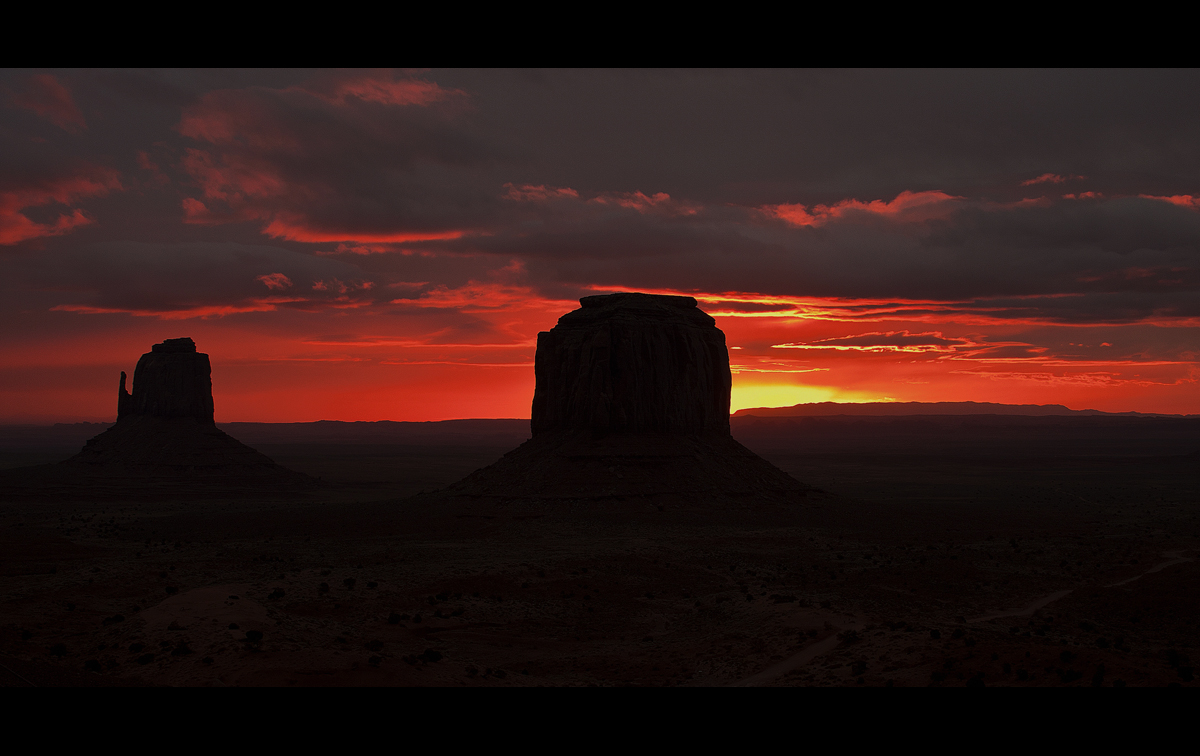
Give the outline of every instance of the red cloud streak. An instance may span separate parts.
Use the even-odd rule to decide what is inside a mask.
[[[13,244],[30,239],[65,234],[74,228],[94,222],[79,209],[67,209],[52,223],[36,223],[22,213],[26,209],[53,204],[68,205],[81,198],[105,194],[122,187],[117,172],[107,169],[94,169],[87,175],[48,180],[0,193],[0,244]]]
[[[51,74],[37,74],[30,77],[25,90],[12,96],[12,102],[19,107],[32,111],[59,127],[71,133],[79,133],[88,127],[82,113],[76,105],[68,88]]]

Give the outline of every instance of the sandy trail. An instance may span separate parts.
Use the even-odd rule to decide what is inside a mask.
[[[1024,608],[993,613],[979,617],[968,619],[967,623],[976,623],[1005,617],[1028,616],[1049,604],[1070,594],[1073,590],[1062,590],[1044,597]],[[1111,584],[1104,587],[1118,587],[1133,582],[1146,575],[1160,571],[1169,566],[1194,560],[1183,556],[1184,550],[1163,552],[1163,556],[1168,557],[1167,561],[1161,562],[1133,577]]]
[[[3,664],[0,664],[0,669],[31,687],[38,687],[38,686],[23,676]]]
[[[836,648],[840,640],[836,633],[805,648],[796,654],[754,675],[733,684],[729,687],[753,687],[765,684],[809,663],[819,656]],[[1073,592],[1073,588],[1055,592],[1039,599],[1023,608],[997,612],[965,620],[969,623],[975,623],[1008,617],[1030,616],[1051,603],[1065,597]],[[1145,575],[1157,572],[1173,565],[1194,560],[1183,556],[1184,550],[1163,552],[1167,560],[1157,564],[1137,576],[1106,586],[1107,587],[1118,587],[1134,581]],[[856,624],[842,629],[861,629],[860,625]]]
[[[1157,564],[1140,574],[1122,581],[1104,586],[1107,587],[1118,587],[1135,581],[1148,574],[1154,573],[1173,565],[1186,562],[1193,561],[1192,558],[1183,557],[1184,550],[1163,552],[1163,556],[1168,557],[1168,560]]]
[[[1049,604],[1070,594],[1073,590],[1062,590],[1044,597],[1021,609],[1016,609],[993,613],[979,617],[967,619],[966,623],[976,623],[1004,617],[1029,616]]]
[[[809,663],[817,657],[836,648],[839,642],[839,634],[835,633],[806,647],[796,654],[754,675],[732,684],[728,687],[755,687],[765,684]],[[861,630],[864,626],[858,623],[854,623],[838,629],[845,630]]]

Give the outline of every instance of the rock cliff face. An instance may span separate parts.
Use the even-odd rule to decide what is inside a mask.
[[[118,406],[118,419],[132,415],[166,418],[192,418],[209,424],[213,424],[214,412],[209,355],[198,352],[192,338],[167,339],[153,346],[151,352],[142,355],[137,364],[134,375],[134,391],[132,395],[126,390],[126,374],[122,371]]]
[[[581,308],[563,316],[552,330],[539,334],[535,365],[536,388],[532,407],[533,436],[555,431],[588,430],[600,433],[716,433],[728,435],[731,376],[724,336],[710,316],[700,310],[692,297],[624,293],[581,298]]]
[[[551,331],[538,334],[531,430],[534,437],[498,461],[444,490],[440,496],[499,501],[632,501],[674,506],[738,502],[796,502],[810,490],[734,440],[729,431],[731,375],[724,335],[692,298],[625,293],[581,298],[582,308],[563,316]]]
[[[80,453],[57,466],[66,485],[88,486],[99,490],[105,488],[197,492],[254,490],[266,486],[287,488],[312,484],[308,477],[279,467],[269,458],[233,438],[215,426],[209,355],[198,352],[191,338],[178,338],[157,344],[139,359],[135,370],[132,394],[126,388],[127,375],[122,371],[118,397],[118,423],[88,441]]]

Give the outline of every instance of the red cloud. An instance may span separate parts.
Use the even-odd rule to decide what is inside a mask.
[[[1144,194],[1139,194],[1141,198],[1160,201],[1191,209],[1200,209],[1200,197],[1188,195],[1159,196]]]
[[[506,190],[503,198],[518,201],[527,201],[542,202],[557,199],[578,199],[579,195],[576,190],[564,187],[548,187],[544,185],[515,185],[510,182],[502,186]]]
[[[1085,176],[1077,175],[1062,175],[1050,173],[1046,173],[1034,178],[1021,182],[1021,186],[1027,186],[1046,183],[1053,183],[1057,184],[1064,183],[1070,180],[1082,180],[1087,178]]]
[[[613,205],[634,210],[643,214],[651,212],[664,213],[670,215],[695,215],[701,210],[700,206],[692,202],[672,200],[669,194],[663,192],[659,192],[649,196],[639,190],[635,192],[608,192],[593,198],[591,202],[603,205]]]
[[[456,288],[440,285],[421,291],[412,297],[392,300],[391,304],[406,305],[426,308],[453,309],[470,313],[511,310],[531,306],[552,310],[564,308],[572,309],[576,306],[573,300],[561,301],[541,298],[532,288],[471,280],[465,285]]]
[[[257,276],[256,280],[261,281],[268,289],[275,290],[281,290],[289,288],[293,285],[289,277],[281,273],[272,273],[272,274]]]
[[[0,192],[0,244],[14,244],[28,239],[65,234],[76,227],[93,223],[79,208],[62,214],[51,224],[33,222],[22,213],[25,209],[57,203],[67,205],[82,197],[101,195],[121,187],[118,172],[101,168],[94,170],[90,176],[77,176],[47,181],[21,188]]]
[[[206,198],[222,200],[233,206],[240,206],[249,198],[271,198],[284,196],[289,190],[287,181],[267,163],[227,154],[215,159],[210,153],[194,149],[188,149],[182,162],[185,170],[199,183]]]
[[[964,198],[950,195],[940,191],[912,192],[905,190],[889,202],[878,200],[863,202],[856,199],[847,199],[832,205],[818,205],[810,207],[800,204],[785,204],[764,206],[760,209],[769,215],[779,218],[794,226],[816,226],[855,213],[865,213],[892,218],[897,220],[918,222],[948,215],[953,209],[953,203]]]
[[[454,219],[460,212],[446,212],[436,199],[409,184],[426,163],[452,169],[479,159],[472,141],[464,136],[446,139],[431,118],[412,111],[462,94],[431,82],[376,72],[328,77],[303,86],[280,89],[253,88],[209,92],[184,111],[177,130],[206,146],[187,149],[180,164],[199,188],[200,195],[183,200],[185,222],[199,225],[259,220],[268,236],[310,243],[341,242],[364,244],[391,244],[460,238],[465,232]],[[452,207],[463,189],[451,182]],[[394,185],[401,190],[385,189],[383,201],[378,193],[381,184]],[[433,117],[445,121],[445,112]]]
[[[87,128],[86,120],[74,102],[69,89],[50,74],[38,74],[31,77],[24,92],[12,96],[13,103],[19,107],[32,111],[70,133],[78,133]]]
[[[640,191],[635,192],[617,192],[609,193],[596,197],[592,201],[601,204],[612,204],[631,209],[635,209],[640,212],[644,212],[672,202],[669,194],[661,192],[648,196]]]
[[[454,230],[431,232],[391,232],[375,233],[352,229],[340,229],[316,228],[300,215],[285,215],[281,213],[270,222],[262,231],[269,236],[295,241],[314,243],[333,242],[356,242],[366,244],[394,244],[424,241],[449,240],[461,238],[467,232],[460,230]],[[347,251],[358,251],[353,248]]]
[[[902,331],[874,332],[850,336],[821,339],[808,342],[777,344],[771,347],[779,349],[830,349],[846,351],[940,352],[951,353],[958,349],[975,345],[970,340],[961,338],[945,338],[941,332],[910,333],[907,329]]]
[[[338,79],[325,79],[296,88],[314,95],[334,104],[345,104],[347,98],[352,97],[365,101],[391,105],[409,105],[426,106],[464,93],[457,90],[447,90],[433,82],[417,79],[397,79],[391,71],[373,71]]]
[[[52,307],[50,311],[60,311],[84,314],[127,314],[142,317],[153,317],[163,320],[180,320],[196,318],[208,319],[243,313],[275,311],[279,305],[285,304],[304,303],[304,299],[278,297],[264,297],[250,300],[246,303],[238,305],[206,305],[184,306],[177,309],[144,309],[65,304]]]
[[[660,192],[649,196],[641,191],[633,192],[604,192],[586,202],[606,206],[615,206],[633,210],[643,214],[650,213],[673,215],[695,215],[701,210],[701,206],[692,202],[673,200],[668,193]],[[503,199],[525,202],[546,202],[556,200],[580,200],[578,191],[567,187],[548,187],[544,185],[516,185],[510,182],[504,185]]]
[[[327,281],[323,280],[314,281],[312,288],[315,291],[335,291],[343,295],[355,289],[359,289],[365,291],[374,288],[374,282],[368,281],[352,282],[344,282],[337,278],[333,278]]]

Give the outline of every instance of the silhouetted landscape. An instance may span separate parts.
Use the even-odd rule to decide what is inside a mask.
[[[729,366],[723,335],[690,298],[625,294],[590,297],[539,340],[532,419],[403,422],[214,423],[208,358],[188,339],[167,340],[141,358],[130,395],[121,376],[117,423],[0,427],[0,564],[3,570],[0,676],[4,685],[378,685],[1129,686],[1194,685],[1197,570],[1200,419],[987,404],[816,405],[729,412]]]

